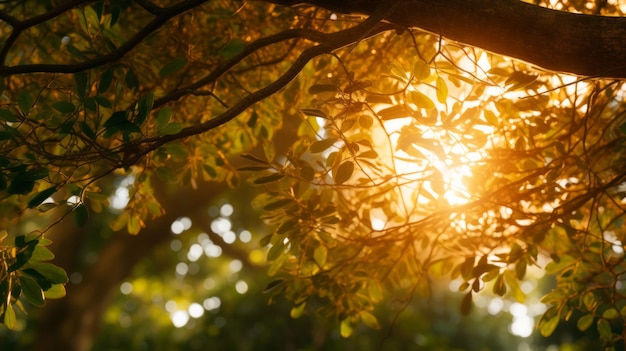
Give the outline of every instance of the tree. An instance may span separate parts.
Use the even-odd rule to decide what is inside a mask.
[[[524,299],[520,285],[528,266],[538,266],[557,278],[557,287],[543,298],[550,306],[538,326],[544,335],[550,335],[561,321],[576,316],[581,331],[594,325],[606,347],[623,340],[626,301],[621,280],[625,268],[622,225],[625,172],[622,149],[626,134],[623,95],[625,22],[620,7],[608,1],[554,2],[559,11],[514,0],[378,1],[243,2],[213,1],[51,1],[10,1],[2,4],[2,85],[0,178],[2,223],[10,235],[2,246],[0,301],[4,325],[14,328],[21,295],[34,306],[64,294],[65,272],[47,261],[57,253],[57,264],[68,270],[79,245],[77,235],[52,235],[58,230],[80,234],[65,227],[69,216],[77,227],[90,229],[95,217],[110,210],[107,202],[115,180],[126,176],[129,202],[110,224],[111,229],[141,236],[116,235],[109,239],[79,287],[72,288],[56,310],[81,315],[68,324],[81,331],[65,349],[88,349],[111,293],[140,259],[166,237],[168,224],[209,200],[202,189],[217,197],[223,184],[237,187],[241,172],[252,172],[251,182],[264,190],[254,201],[275,231],[262,239],[273,280],[265,290],[292,298],[296,312],[321,302],[321,311],[339,319],[341,334],[348,337],[359,323],[377,328],[374,306],[387,299],[407,300],[430,294],[432,278],[462,279],[462,312],[469,313],[473,296],[483,289]],[[62,323],[46,323],[42,317],[44,334],[63,335]],[[118,270],[108,270],[107,262],[123,261]],[[87,299],[95,294],[102,296],[100,304]]]

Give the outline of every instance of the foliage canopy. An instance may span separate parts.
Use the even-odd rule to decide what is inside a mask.
[[[55,256],[48,248],[47,231],[69,216],[78,228],[109,207],[110,191],[102,187],[106,179],[132,175],[129,201],[110,225],[113,230],[135,234],[164,212],[156,192],[165,183],[194,188],[202,181],[222,182],[236,188],[242,173],[251,172],[251,182],[263,190],[254,202],[274,231],[259,241],[267,250],[270,275],[276,277],[265,290],[294,300],[291,316],[297,317],[310,304],[322,305],[320,312],[337,318],[342,336],[349,336],[360,322],[377,329],[376,305],[391,298],[402,301],[429,296],[433,279],[459,279],[464,297],[460,311],[469,313],[473,295],[486,289],[524,301],[521,285],[529,266],[537,266],[556,279],[556,287],[542,299],[550,306],[538,324],[543,335],[549,336],[560,322],[577,315],[580,330],[595,327],[607,348],[624,338],[626,303],[622,281],[625,271],[623,226],[626,198],[626,110],[622,102],[626,89],[622,80],[580,77],[543,71],[528,64],[457,43],[436,34],[382,20],[402,2],[382,1],[369,17],[334,13],[315,6],[279,6],[257,1],[98,1],[9,1],[1,5],[0,96],[0,221],[7,230],[0,247],[0,311],[4,325],[15,327],[15,310],[22,298],[39,307],[45,299],[64,296],[65,271],[47,262]],[[611,2],[548,2],[563,11],[622,16],[620,8]]]

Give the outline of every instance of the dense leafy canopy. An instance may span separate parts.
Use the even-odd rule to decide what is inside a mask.
[[[458,280],[463,314],[470,311],[473,297],[484,290],[525,302],[522,285],[529,267],[538,267],[557,280],[554,289],[542,298],[550,306],[537,325],[544,336],[550,336],[560,322],[576,317],[579,330],[595,327],[604,346],[623,342],[626,304],[622,281],[625,270],[623,225],[626,196],[626,112],[622,102],[626,89],[622,80],[579,77],[542,71],[525,63],[451,41],[440,35],[382,20],[403,2],[383,1],[367,16],[334,13],[315,6],[278,6],[259,1],[112,1],[9,1],[1,4],[0,97],[0,221],[7,232],[0,237],[0,314],[5,327],[16,328],[15,307],[23,309],[22,300],[41,307],[47,298],[63,297],[68,278],[64,270],[45,261],[55,258],[48,235],[70,218],[75,227],[93,229],[98,217],[108,218],[109,229],[148,236],[152,224],[180,210],[192,211],[198,194],[210,181],[237,188],[243,175],[261,193],[252,202],[273,230],[261,239],[272,280],[265,290],[272,296],[288,296],[293,302],[292,317],[298,317],[310,306],[337,319],[341,336],[349,337],[360,324],[379,329],[375,308],[384,301],[428,298],[440,279]],[[611,2],[553,2],[545,5],[572,12],[621,16],[620,7]],[[127,203],[112,204],[115,187],[127,190]],[[109,289],[129,274],[132,266],[111,275]],[[142,256],[152,244],[145,248],[131,247],[123,251]],[[165,189],[174,186],[184,199],[174,200]],[[225,251],[229,244],[212,237]]]

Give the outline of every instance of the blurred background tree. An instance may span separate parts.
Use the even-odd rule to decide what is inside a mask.
[[[622,346],[626,303],[623,290],[624,143],[626,139],[621,58],[622,5],[609,1],[542,2],[434,1],[327,2],[302,5],[294,2],[168,1],[46,1],[8,1],[1,4],[0,168],[2,238],[0,280],[2,348],[43,350],[190,349],[378,350],[383,349],[476,350],[589,349],[590,345]],[[531,65],[463,44],[471,44],[551,69],[594,78],[541,71]]]

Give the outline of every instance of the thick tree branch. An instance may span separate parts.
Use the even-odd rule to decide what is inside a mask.
[[[520,59],[548,70],[592,77],[626,78],[626,18],[575,14],[545,8],[515,0],[406,0],[398,4],[396,8],[385,16],[387,20],[400,26],[420,28],[459,42],[482,48],[495,53]],[[307,4],[345,13],[371,13],[380,1],[374,0],[308,0]],[[273,0],[272,2],[285,5],[294,5],[303,1]]]

